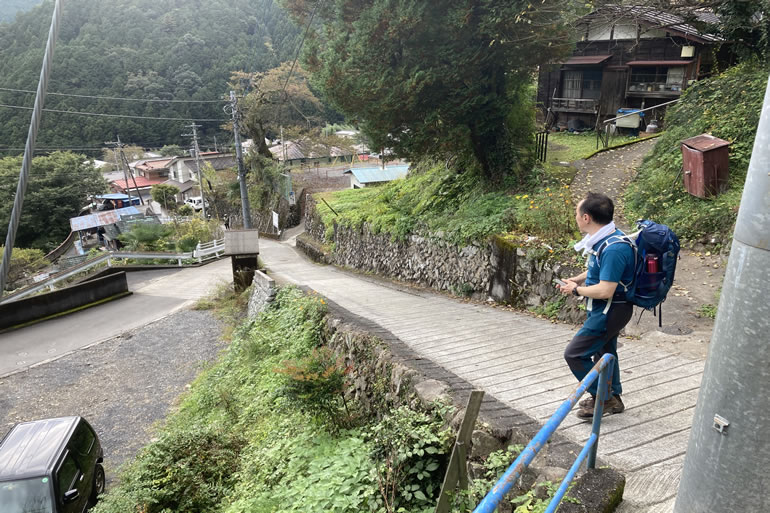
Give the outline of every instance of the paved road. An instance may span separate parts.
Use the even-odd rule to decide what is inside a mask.
[[[261,258],[277,280],[309,286],[353,313],[378,323],[420,354],[492,394],[500,400],[544,423],[577,384],[562,358],[563,350],[574,330],[564,324],[555,324],[526,315],[459,301],[429,292],[406,291],[331,267],[314,264],[298,255],[290,243],[260,240]],[[620,512],[664,513],[672,510],[704,365],[704,361],[665,351],[640,341],[625,340],[619,350],[627,409],[623,414],[604,418],[599,456],[626,473],[627,482],[624,502]],[[590,434],[590,425],[571,416],[561,425],[560,432],[573,441],[583,444]]]
[[[111,338],[159,319],[188,306],[214,289],[218,283],[231,279],[231,264],[228,258],[201,267],[187,268],[176,271],[142,271],[133,276],[129,272],[129,282],[133,295],[95,307],[0,335],[0,378],[52,359],[58,358],[71,352]]]

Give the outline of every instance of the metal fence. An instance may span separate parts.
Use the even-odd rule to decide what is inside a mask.
[[[615,356],[605,354],[581,382],[576,389],[556,411],[512,464],[474,511],[474,513],[492,513],[531,462],[592,383],[599,379],[597,398],[605,397],[612,378],[612,364]],[[587,459],[587,468],[591,469],[595,468],[597,449],[603,411],[603,401],[597,400],[595,404],[592,428],[592,433],[549,504],[545,513],[551,513],[555,512],[583,461]]]
[[[67,268],[55,274],[51,274],[48,278],[32,285],[21,289],[1,298],[0,303],[18,300],[45,289],[54,290],[54,285],[57,283],[94,268],[104,266],[113,267],[113,260],[131,259],[136,260],[162,260],[174,261],[180,268],[185,260],[197,260],[198,263],[220,257],[224,252],[224,238],[204,243],[198,243],[196,247],[192,252],[182,253],[142,252],[132,252],[120,251],[108,252],[74,264]]]

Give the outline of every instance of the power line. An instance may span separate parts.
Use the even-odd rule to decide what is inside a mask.
[[[98,99],[122,101],[128,101],[154,103],[226,103],[226,99],[214,100],[171,100],[155,99],[135,98],[115,97],[107,96],[85,95],[61,93],[46,93],[49,95],[93,99]],[[35,93],[35,91],[0,87],[0,91],[24,93]]]
[[[285,94],[286,88],[293,72],[301,50],[304,44],[304,42],[312,24],[315,15],[317,11],[319,6],[323,3],[323,0],[319,0],[316,4],[311,14],[308,24],[298,47],[293,62],[286,80],[282,89],[281,97]]]
[[[224,122],[229,120],[222,118],[185,118],[163,117],[140,116],[132,115],[108,114],[77,111],[69,111],[54,109],[42,109],[46,112],[69,114],[98,117],[121,118],[155,120],[182,121],[216,122]],[[33,107],[18,106],[14,105],[0,104],[0,107],[5,108],[25,110],[33,110]]]

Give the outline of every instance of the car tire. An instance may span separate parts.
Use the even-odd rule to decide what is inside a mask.
[[[104,492],[105,488],[105,474],[103,466],[100,464],[96,464],[94,471],[93,484],[89,501],[91,505],[95,505],[98,500],[98,496]]]

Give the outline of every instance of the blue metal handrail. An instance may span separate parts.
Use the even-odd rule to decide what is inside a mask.
[[[475,509],[473,513],[492,513],[520,476],[591,384],[599,378],[597,398],[604,398],[607,394],[607,390],[611,382],[614,356],[606,353],[602,357],[569,397],[556,411],[512,464],[487,495]],[[601,422],[603,414],[603,401],[597,400],[595,404],[591,435],[553,497],[545,513],[553,513],[559,505],[582,462],[587,459],[587,468],[591,469],[595,466]]]

